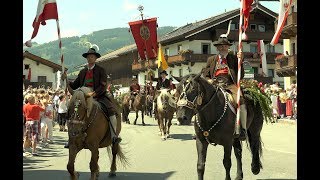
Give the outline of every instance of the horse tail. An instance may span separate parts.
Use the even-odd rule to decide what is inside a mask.
[[[248,130],[248,136],[249,140],[250,148],[252,154],[252,158],[251,169],[253,173],[253,174],[257,175],[260,171],[260,169],[263,169],[262,163],[260,159],[263,153],[262,147],[262,143],[261,136],[256,136],[254,137]]]
[[[118,144],[117,142],[115,150],[116,149],[117,150],[116,155],[116,161],[120,163],[119,164],[124,168],[126,168],[131,165],[130,164],[128,157],[125,155],[126,153],[123,149],[119,143]],[[108,145],[107,149],[110,161],[111,159],[112,161],[112,147],[113,145],[109,146]]]

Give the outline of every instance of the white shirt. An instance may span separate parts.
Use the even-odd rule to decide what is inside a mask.
[[[95,66],[95,64],[94,64],[90,69],[88,64],[87,66],[88,70],[92,70]]]
[[[62,100],[64,101],[59,101],[58,113],[67,113],[67,107],[66,100]]]

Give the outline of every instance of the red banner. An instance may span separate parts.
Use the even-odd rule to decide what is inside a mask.
[[[148,19],[142,20],[137,21],[129,22],[129,25],[137,47],[139,55],[142,60],[146,60],[146,58],[150,59],[154,59],[156,58],[158,53],[157,32],[157,18],[152,18]],[[145,55],[145,50],[146,52],[147,58]]]

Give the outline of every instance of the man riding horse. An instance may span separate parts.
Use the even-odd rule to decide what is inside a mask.
[[[206,67],[203,72],[205,77],[212,82],[218,82],[225,85],[225,89],[232,95],[233,99],[232,104],[235,105],[237,104],[236,99],[237,101],[237,85],[238,63],[238,57],[241,57],[243,60],[242,53],[238,53],[237,56],[233,54],[228,52],[230,47],[232,44],[228,41],[226,37],[222,35],[215,43],[214,41],[214,47],[215,45],[219,54],[212,56],[208,58]],[[245,140],[245,131],[244,131],[247,117],[247,109],[241,92],[240,97],[240,104],[241,102],[240,111],[240,118],[242,126],[241,130],[239,140]],[[241,80],[244,76],[244,70],[242,65],[241,68]],[[238,133],[240,130],[240,125],[235,127],[239,129]],[[236,138],[240,134],[235,134]]]
[[[160,74],[161,77],[158,78],[154,78],[152,75],[150,76],[152,81],[157,81],[156,90],[165,89],[170,89],[170,81],[165,77],[168,75],[166,71],[164,69]],[[157,113],[156,108],[157,110],[157,105],[156,100],[159,94],[160,93],[156,93],[154,97],[154,102],[155,106],[154,111],[155,115]]]
[[[133,105],[135,98],[140,91],[140,86],[137,81],[137,79],[138,78],[134,77],[133,76],[132,83],[130,86],[130,99],[129,103],[130,109],[133,109]]]
[[[107,75],[104,69],[96,64],[95,63],[97,58],[102,57],[94,48],[90,48],[87,53],[82,54],[83,57],[87,59],[88,64],[85,68],[81,70],[76,79],[72,82],[67,83],[68,90],[70,91],[74,90],[83,86],[92,88],[93,90],[89,95],[96,99],[100,104],[102,109],[106,115],[108,115],[110,120],[109,123],[111,123],[110,130],[113,144],[119,143],[122,139],[116,135],[117,129],[117,121],[116,114],[117,116],[116,110],[110,98],[106,94]],[[66,75],[65,72],[62,76],[62,79],[66,79]],[[68,145],[65,146],[68,148]]]

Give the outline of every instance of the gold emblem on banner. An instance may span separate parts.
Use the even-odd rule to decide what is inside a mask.
[[[150,37],[150,32],[148,27],[144,25],[143,24],[140,28],[140,33],[141,37],[145,40],[148,40]]]

